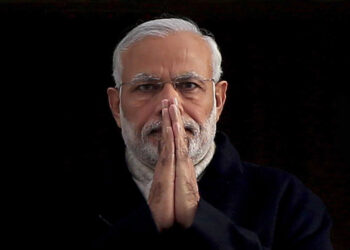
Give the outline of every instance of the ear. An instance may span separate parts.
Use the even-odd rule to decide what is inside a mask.
[[[107,89],[108,100],[109,102],[109,106],[112,112],[114,118],[119,128],[120,126],[121,128],[120,117],[120,102],[119,89],[113,88],[111,87]]]
[[[228,85],[227,81],[221,81],[215,84],[215,92],[216,110],[217,112],[216,121],[218,121],[223,109],[226,99],[226,93]]]

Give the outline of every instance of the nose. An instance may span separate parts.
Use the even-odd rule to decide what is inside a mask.
[[[177,99],[178,103],[178,107],[180,111],[181,115],[183,113],[182,100],[181,96],[177,90],[176,90],[171,82],[167,83],[165,83],[162,89],[159,93],[158,95],[157,102],[159,106],[158,107],[159,114],[161,115],[161,109],[162,109],[161,105],[161,101],[165,99],[169,100],[169,102],[175,98]]]
[[[180,99],[179,98],[179,94],[170,81],[169,83],[165,83],[162,90],[159,95],[161,99],[161,100],[166,99],[170,100],[174,98]]]

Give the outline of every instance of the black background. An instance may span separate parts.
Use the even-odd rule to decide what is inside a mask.
[[[296,175],[325,202],[334,221],[332,239],[335,249],[345,249],[350,245],[349,228],[349,189],[345,187],[349,181],[348,146],[348,93],[346,88],[349,83],[349,35],[350,4],[340,1],[228,1],[138,1],[80,1],[4,1],[0,3],[3,49],[3,55],[7,55],[3,81],[14,93],[4,107],[16,121],[16,129],[24,134],[17,136],[25,142],[14,143],[15,150],[19,146],[31,149],[29,156],[59,176],[70,175],[74,168],[73,161],[93,154],[102,159],[109,152],[114,152],[120,158],[123,145],[116,125],[109,111],[106,92],[107,87],[113,86],[112,71],[112,53],[117,43],[134,25],[166,13],[188,17],[214,34],[223,56],[223,78],[229,82],[227,103],[218,127],[228,134],[244,160],[286,170]],[[49,180],[49,171],[43,171],[38,177]]]

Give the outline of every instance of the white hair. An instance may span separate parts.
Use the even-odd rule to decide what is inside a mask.
[[[211,50],[212,54],[212,70],[213,74],[212,77],[216,83],[219,81],[222,73],[221,63],[222,57],[217,44],[212,36],[206,32],[200,29],[195,23],[191,21],[178,18],[164,18],[162,19],[157,19],[145,22],[139,25],[133,29],[120,41],[115,50],[113,56],[113,75],[115,82],[115,87],[119,88],[122,82],[122,73],[123,67],[121,57],[121,53],[129,48],[132,44],[145,38],[145,37],[152,36],[164,37],[174,32],[187,31],[197,34],[203,38],[208,44]]]

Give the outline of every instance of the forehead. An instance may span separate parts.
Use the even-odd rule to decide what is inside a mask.
[[[146,73],[158,76],[164,78],[171,78],[177,75],[180,75],[186,72],[195,72],[200,75],[207,77],[211,77],[212,73],[211,60],[211,51],[209,45],[203,38],[196,34],[189,32],[175,32],[163,37],[149,36],[135,43],[122,54],[123,71],[122,74],[123,81],[128,81],[137,74],[142,73]]]

